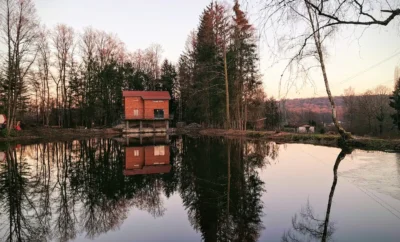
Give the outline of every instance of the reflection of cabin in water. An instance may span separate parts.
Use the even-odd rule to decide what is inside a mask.
[[[148,174],[152,174],[169,173],[171,169],[170,158],[170,148],[168,144],[166,144],[166,138],[157,138],[159,139],[151,138],[144,140],[141,137],[140,142],[136,142],[131,140],[127,143],[127,147],[125,147],[125,166],[124,175],[128,176],[133,175]]]
[[[124,102],[125,126],[124,132],[129,133],[145,133],[166,132],[169,126],[169,101],[171,98],[169,92],[165,91],[123,91]]]

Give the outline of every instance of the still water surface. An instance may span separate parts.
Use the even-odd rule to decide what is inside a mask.
[[[335,148],[298,144],[277,145],[271,142],[261,142],[216,138],[173,138],[161,137],[136,140],[95,139],[54,143],[43,143],[24,146],[2,144],[0,155],[0,241],[212,241],[400,241],[400,154],[391,153],[342,150]]]

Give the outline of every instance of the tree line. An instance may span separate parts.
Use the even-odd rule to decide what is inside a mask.
[[[398,97],[399,89],[399,79],[393,92],[389,87],[380,85],[372,89],[369,89],[361,93],[357,93],[355,89],[351,87],[345,89],[342,95],[334,98],[336,103],[340,103],[340,113],[338,116],[338,120],[345,129],[353,134],[360,135],[385,136],[396,134],[399,129],[397,115],[399,109],[399,99],[395,97]],[[291,110],[286,108],[284,103],[281,102],[280,116],[282,122],[289,124],[309,124],[317,127],[317,132],[335,131],[329,113],[322,111],[316,111],[306,107],[299,112]],[[389,101],[392,96],[393,98],[392,102]],[[302,106],[301,101],[298,106]]]
[[[262,117],[261,111],[265,98],[258,69],[258,60],[255,30],[236,1],[233,8],[225,4],[214,2],[207,6],[201,16],[198,29],[189,35],[185,51],[180,57],[176,67],[168,60],[162,61],[162,46],[155,44],[144,50],[129,52],[122,41],[114,34],[88,27],[79,32],[64,24],[60,24],[50,29],[40,23],[32,0],[2,0],[1,15],[1,43],[5,50],[2,54],[0,78],[2,103],[0,112],[8,117],[7,128],[11,129],[18,120],[45,125],[55,125],[63,127],[91,126],[113,126],[123,119],[123,105],[122,90],[168,90],[172,96],[171,111],[177,121],[196,122],[209,126],[246,129],[248,122]]]
[[[258,59],[255,28],[250,24],[246,15],[242,10],[237,0],[232,10],[225,4],[214,2],[207,6],[200,17],[200,23],[197,29],[189,35],[184,53],[180,57],[178,65],[178,78],[180,82],[180,104],[179,117],[189,122],[197,122],[209,127],[220,127],[240,129],[246,129],[248,122],[261,117],[261,112],[251,112],[258,110],[263,104],[265,95],[261,86],[261,78],[258,68]]]
[[[354,89],[350,87],[344,91],[343,98],[345,107],[344,112],[344,119],[345,125],[350,132],[361,135],[382,135],[391,133],[398,128],[394,124],[391,115],[395,112],[390,106],[389,97],[392,91],[387,87],[381,85],[371,90],[367,90],[362,93],[357,95]]]
[[[172,96],[171,109],[175,121],[196,122],[208,127],[243,129],[255,127],[259,120],[266,119],[269,127],[280,126],[276,104],[266,103],[266,95],[262,87],[261,76],[258,69],[259,61],[256,30],[237,1],[231,6],[214,0],[203,10],[197,29],[190,33],[184,50],[175,66],[168,60],[162,61],[162,49],[160,45],[153,45],[146,49],[130,52],[116,35],[88,27],[80,32],[62,23],[50,29],[40,24],[33,0],[1,0],[0,17],[1,32],[0,111],[8,117],[8,130],[14,126],[17,120],[28,120],[33,123],[66,127],[85,126],[111,126],[119,123],[123,118],[122,90],[168,90]],[[369,1],[358,4],[354,2],[324,4],[324,1],[314,0],[276,1],[269,0],[259,4],[260,13],[265,25],[275,29],[275,45],[289,62],[281,75],[291,83],[300,79],[309,80],[312,70],[317,67],[323,79],[332,111],[332,120],[343,138],[351,138],[341,125],[337,117],[336,105],[330,90],[328,71],[325,64],[326,54],[326,42],[343,25],[361,26],[370,25],[386,26],[400,15],[398,3],[383,0],[381,5]],[[367,4],[377,5],[386,16],[381,19],[374,16],[370,11],[362,7]],[[291,31],[299,25],[298,31]]]
[[[50,29],[41,24],[36,13],[34,2],[30,0],[19,1],[15,0],[1,0],[1,15],[0,27],[1,47],[5,50],[2,54],[0,75],[1,93],[1,113],[5,113],[8,118],[7,129],[13,128],[17,120],[27,120],[31,123],[36,123],[44,125],[56,125],[64,127],[84,126],[89,127],[96,125],[109,126],[115,124],[122,118],[122,90],[126,89],[139,90],[168,90],[173,98],[171,110],[175,109],[174,100],[177,84],[177,76],[174,65],[168,59],[162,60],[162,46],[154,44],[144,50],[129,52],[122,41],[114,34],[88,27],[79,32],[64,24],[60,24]]]

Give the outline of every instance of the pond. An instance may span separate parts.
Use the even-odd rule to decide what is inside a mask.
[[[95,138],[87,140],[19,145],[1,144],[0,158],[0,241],[181,241],[400,241],[400,154],[392,153],[343,150],[336,148],[299,144],[277,144],[272,142],[217,138],[184,137],[151,137],[136,139],[105,139]]]

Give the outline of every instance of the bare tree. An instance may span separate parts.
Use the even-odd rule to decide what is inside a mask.
[[[115,35],[106,33],[107,32],[101,31],[97,31],[96,46],[96,48],[97,56],[100,62],[100,66],[103,67],[107,64],[108,64],[112,61],[116,61],[120,62],[123,60],[124,56],[124,45],[122,41]]]
[[[343,99],[345,107],[345,116],[346,120],[348,123],[348,128],[352,131],[354,130],[354,126],[353,126],[355,122],[357,107],[357,100],[356,96],[355,91],[352,87],[348,87],[350,88],[344,90]]]
[[[145,50],[145,57],[146,61],[148,64],[149,72],[152,77],[151,80],[149,87],[150,90],[154,90],[156,87],[156,80],[161,77],[160,76],[160,63],[162,56],[163,50],[160,44],[152,44],[150,47]]]
[[[328,78],[327,69],[325,64],[326,54],[324,46],[327,38],[332,37],[332,35],[340,25],[386,25],[396,18],[400,13],[399,7],[400,2],[393,0],[365,0],[361,2],[356,0],[293,0],[289,1],[269,0],[265,0],[261,12],[265,20],[265,28],[272,26],[275,29],[277,37],[278,48],[291,55],[289,62],[284,71],[284,74],[288,73],[287,77],[292,87],[294,81],[303,78],[309,81],[311,80],[311,70],[318,66],[321,71],[332,110],[332,117],[336,127],[343,138],[351,138],[351,135],[346,132],[337,120],[336,113],[336,106],[331,94]],[[389,14],[389,16],[381,20],[373,15],[376,14],[376,9],[381,9],[382,14]],[[317,65],[308,59],[316,57]],[[313,47],[310,47],[310,43],[313,39]]]
[[[50,86],[49,82],[50,76],[50,62],[51,52],[48,39],[50,32],[43,26],[40,30],[39,34],[38,47],[39,54],[37,62],[38,73],[38,77],[40,81],[40,107],[43,117],[43,124],[49,125],[50,113],[51,113],[50,90]]]
[[[62,113],[58,115],[58,121],[60,126],[64,125],[65,119],[65,114],[67,106],[67,91],[68,85],[67,81],[68,65],[67,67],[68,61],[71,57],[74,44],[74,32],[72,28],[62,24],[60,24],[55,27],[52,38],[55,50],[56,60],[56,65],[58,73],[58,77],[52,79],[56,82],[57,104],[57,109],[60,110],[59,95],[59,91],[61,91],[61,97]],[[60,90],[59,89],[60,83],[61,85]]]
[[[332,36],[335,31],[334,26],[327,25],[330,21],[322,17],[313,7],[308,0],[283,1],[284,3],[272,0],[268,0],[265,6],[265,11],[267,15],[267,21],[276,27],[279,49],[292,56],[282,74],[282,78],[286,77],[292,82],[302,78],[307,81],[312,81],[311,71],[318,67],[322,77],[331,107],[332,116],[332,120],[342,138],[346,139],[351,138],[351,134],[347,133],[338,121],[337,114],[336,105],[331,92],[328,76],[328,71],[326,65],[326,56],[325,41]],[[319,2],[317,0],[312,2]]]
[[[384,126],[385,121],[389,120],[390,118],[390,108],[388,100],[389,99],[390,89],[384,86],[380,85],[374,89],[374,97],[373,106],[376,120],[378,121],[378,125],[379,135],[382,135],[384,131]]]
[[[375,120],[375,111],[373,107],[373,101],[374,103],[373,97],[374,93],[370,90],[366,90],[359,98],[358,104],[358,108],[359,112],[358,111],[359,117],[362,121],[358,121],[359,125],[363,125],[368,134],[372,134],[374,125],[372,124]]]
[[[24,103],[23,96],[27,84],[25,78],[35,59],[36,53],[35,42],[37,38],[37,30],[38,22],[34,5],[31,0],[23,0],[19,1],[13,0],[1,0],[1,9],[0,17],[2,18],[0,21],[3,24],[0,36],[6,46],[7,53],[6,60],[6,81],[5,85],[7,90],[6,97],[6,104],[8,121],[7,124],[8,135],[16,120],[17,109]]]
[[[310,8],[323,18],[327,20],[327,22],[319,28],[323,28],[336,25],[381,25],[386,26],[398,16],[400,16],[400,2],[396,0],[320,0],[304,0]]]

